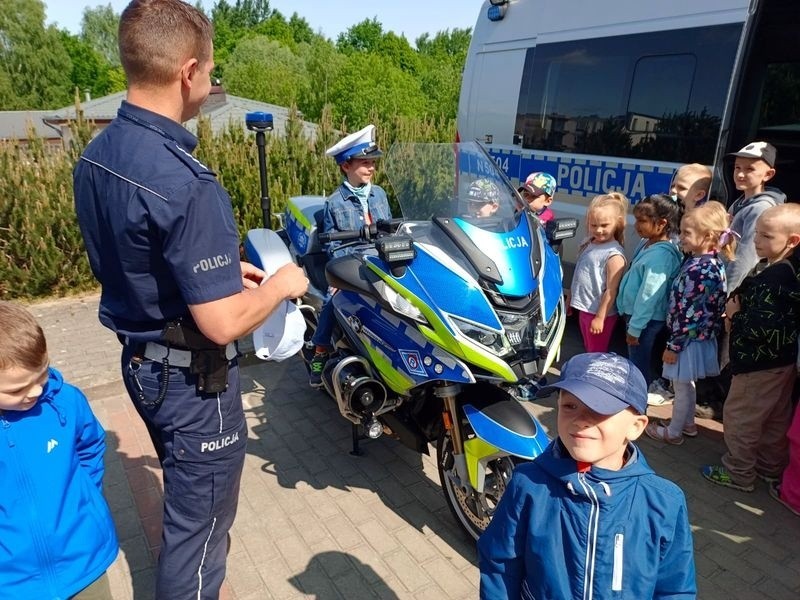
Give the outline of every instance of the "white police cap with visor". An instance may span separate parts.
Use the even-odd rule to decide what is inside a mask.
[[[336,160],[337,164],[341,164],[353,158],[368,159],[380,158],[383,154],[375,141],[375,126],[371,124],[358,131],[347,136],[326,150],[325,154],[332,157]]]

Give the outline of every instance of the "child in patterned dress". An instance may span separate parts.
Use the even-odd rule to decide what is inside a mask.
[[[723,205],[713,200],[686,213],[681,221],[680,240],[683,251],[691,255],[683,264],[670,289],[666,324],[670,335],[663,354],[663,376],[672,381],[675,394],[672,418],[669,422],[649,424],[645,431],[649,437],[675,445],[682,444],[685,436],[693,437],[698,434],[694,420],[696,401],[696,380],[718,375],[717,337],[722,328],[727,293],[724,266],[718,253],[723,252],[727,260],[732,260],[736,243],[735,236],[729,228],[727,214]]]

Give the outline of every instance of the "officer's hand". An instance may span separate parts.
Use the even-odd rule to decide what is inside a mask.
[[[307,291],[309,282],[305,275],[304,271],[295,264],[291,263],[283,266],[275,272],[275,274],[268,280],[267,285],[273,284],[279,285],[285,298],[292,299],[300,297]]]
[[[245,261],[240,262],[242,274],[243,287],[246,289],[254,289],[258,287],[267,276],[267,275],[264,271]]]

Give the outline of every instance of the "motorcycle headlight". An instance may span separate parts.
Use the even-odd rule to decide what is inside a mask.
[[[501,332],[493,331],[455,317],[450,316],[451,322],[460,332],[473,341],[479,344],[499,356],[505,356],[513,351],[505,335]]]
[[[375,283],[375,287],[384,300],[397,312],[422,324],[429,323],[420,310],[383,281]]]

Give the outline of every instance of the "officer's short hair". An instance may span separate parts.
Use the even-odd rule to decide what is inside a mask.
[[[41,368],[47,362],[47,349],[46,340],[42,329],[30,312],[18,304],[0,301],[0,354],[0,371],[16,367],[31,369]]]
[[[200,10],[181,0],[133,0],[124,10],[120,18],[119,33],[119,45],[120,59],[129,84],[162,85],[172,82],[181,64],[189,58],[197,58],[202,64],[212,58],[213,25]]]

